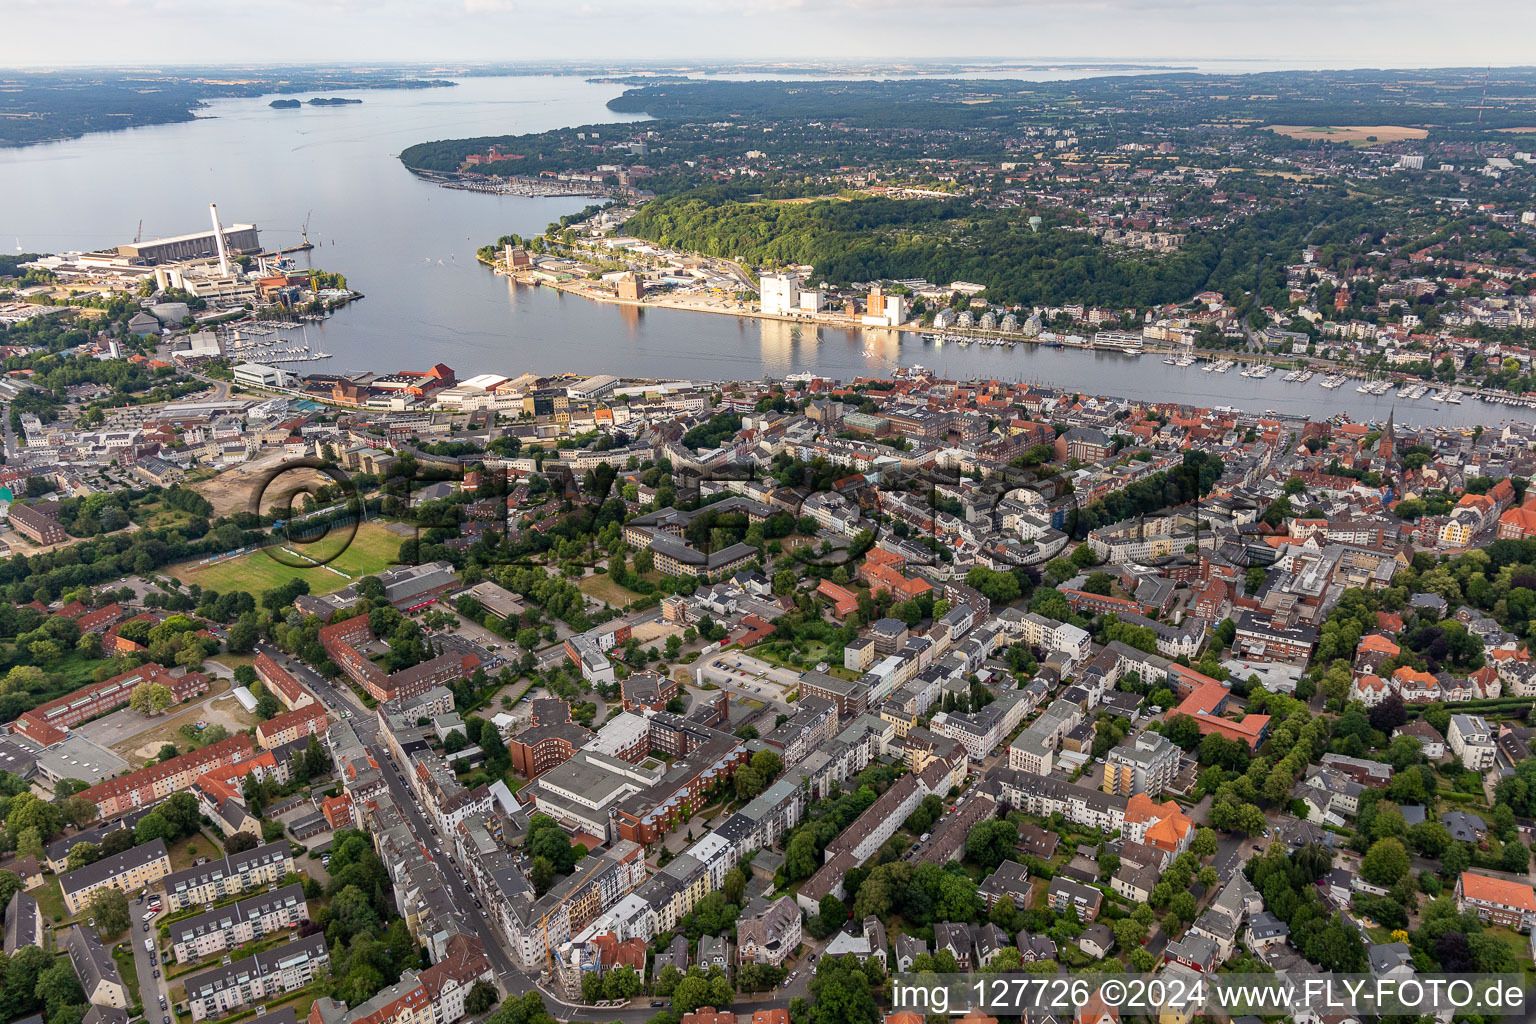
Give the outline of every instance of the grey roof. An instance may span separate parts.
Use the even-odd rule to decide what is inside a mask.
[[[92,930],[76,924],[69,931],[65,944],[72,966],[89,1001],[102,983],[123,987],[123,981],[116,962]]]
[[[96,825],[91,828],[54,841],[46,847],[46,858],[51,861],[60,861],[65,859],[75,844],[82,842],[89,842],[99,846],[107,836],[116,831],[133,828],[141,818],[158,808],[158,803],[137,808],[120,816]]]
[[[163,839],[156,839],[151,842],[130,848],[122,853],[105,858],[60,876],[61,890],[65,893],[74,893],[102,883],[109,879],[133,869],[143,866],[163,857],[168,859],[168,851]]]
[[[1381,974],[1400,966],[1412,966],[1412,954],[1406,943],[1394,942],[1368,945],[1367,951],[1372,970],[1375,974]]]
[[[241,874],[243,869],[266,865],[274,860],[285,860],[291,857],[290,845],[286,840],[230,855],[225,858],[170,874],[163,880],[164,888],[167,893],[190,889],[227,877]]]
[[[256,918],[283,908],[304,904],[303,885],[296,882],[270,892],[263,892],[230,905],[221,907],[177,921],[169,926],[169,939],[173,944],[192,940],[206,933],[217,932],[251,918]]]
[[[267,976],[282,970],[282,964],[302,957],[312,960],[328,956],[325,935],[318,934],[284,943],[248,957],[218,966],[187,979],[185,985],[188,998],[202,998],[227,988],[242,985],[242,979]]]
[[[4,911],[4,950],[8,955],[25,946],[36,944],[41,922],[41,913],[36,900],[25,892],[17,891]]]
[[[1249,923],[1250,932],[1256,938],[1270,938],[1289,935],[1288,925],[1273,914],[1268,911],[1262,911],[1253,915]]]

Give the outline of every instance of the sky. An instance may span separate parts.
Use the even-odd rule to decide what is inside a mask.
[[[1477,0],[1448,4],[1433,0],[556,0],[69,0],[0,0],[0,21],[10,42],[0,49],[0,66],[410,61],[596,61],[755,59],[1003,58],[1034,62],[1084,59],[1153,61],[1263,59],[1299,67],[1427,67],[1531,64],[1535,62],[1536,4],[1528,0]]]

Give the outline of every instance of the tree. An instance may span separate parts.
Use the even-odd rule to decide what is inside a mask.
[[[734,867],[724,875],[722,890],[726,900],[730,903],[740,905],[745,892],[746,881],[741,869]]]
[[[100,858],[100,850],[96,844],[89,842],[78,842],[71,847],[67,856],[67,862],[68,870],[73,871],[79,868],[93,863]]]
[[[538,896],[542,896],[551,886],[555,877],[555,870],[549,858],[542,856],[536,856],[532,858],[530,869],[530,878]]]
[[[151,812],[137,822],[133,830],[136,845],[152,842],[156,839],[171,840],[176,837],[176,830],[159,810]]]
[[[187,836],[196,832],[200,824],[201,813],[196,798],[187,792],[180,792],[173,795],[157,808],[157,812],[171,827],[177,837]]]
[[[1194,896],[1186,890],[1173,894],[1169,902],[1169,911],[1182,922],[1187,923],[1192,922],[1197,914],[1197,906]]]
[[[29,829],[35,829],[40,840],[47,841],[62,831],[63,815],[59,808],[42,800],[30,792],[23,792],[11,798],[6,813],[6,830],[14,838]]]
[[[1213,829],[1203,827],[1198,829],[1190,847],[1191,851],[1198,857],[1204,857],[1213,856],[1217,849],[1217,836]]]
[[[814,873],[819,865],[819,858],[814,835],[806,829],[795,833],[785,852],[784,870],[786,877],[792,881],[808,877]]]
[[[1385,838],[1373,843],[1361,861],[1361,873],[1367,880],[1379,885],[1389,887],[1394,885],[1407,875],[1411,862],[1406,849],[1401,842],[1393,838]]]
[[[1137,949],[1145,939],[1148,931],[1147,926],[1133,918],[1127,917],[1114,922],[1112,927],[1117,947],[1123,950]]]
[[[140,683],[132,690],[129,700],[129,709],[151,716],[160,714],[175,703],[174,696],[168,685],[146,681]]]
[[[999,819],[990,819],[976,824],[968,831],[965,846],[965,856],[988,871],[994,870],[1012,853],[1018,842],[1018,829],[1012,822]]]
[[[783,768],[783,764],[779,755],[770,749],[764,749],[753,754],[749,764],[757,772],[766,783],[776,778]]]
[[[227,855],[245,852],[256,848],[259,844],[257,838],[249,833],[241,831],[233,834],[224,839],[223,844],[224,850]]]
[[[93,892],[88,904],[90,917],[94,918],[98,931],[105,937],[115,936],[126,930],[131,923],[129,905],[126,896],[123,891],[114,887],[104,887]]]
[[[97,817],[97,807],[92,801],[85,797],[78,795],[71,795],[59,802],[59,808],[64,818],[69,824],[78,829],[83,828]]]
[[[499,998],[499,994],[496,988],[483,980],[477,980],[466,997],[465,1008],[469,1014],[481,1014],[495,1006]]]
[[[62,1022],[79,1018],[79,1010],[71,1018],[70,1009],[86,1002],[85,996],[69,959],[60,957],[50,966],[38,973],[32,993],[46,1011],[47,1019],[52,1022]]]

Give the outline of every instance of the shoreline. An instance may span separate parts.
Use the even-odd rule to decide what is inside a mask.
[[[704,303],[621,298],[586,277],[551,281],[530,271],[515,272],[477,255],[477,261],[496,275],[523,286],[550,288],[557,293],[620,308],[669,310],[687,313],[705,313],[800,326],[893,335],[903,342],[914,335],[924,344],[1012,350],[1018,345],[1040,350],[1110,353],[1133,359],[1149,355],[1164,361],[1171,356],[1193,355],[1195,368],[1206,370],[1214,363],[1228,361],[1247,367],[1268,364],[1278,370],[1307,368],[1317,373],[1342,377],[1349,381],[1388,380],[1393,391],[1422,383],[1431,391],[1455,391],[1465,398],[1511,409],[1536,409],[1536,395],[1521,395],[1489,389],[1477,384],[1462,382],[1448,384],[1403,374],[1391,369],[1375,370],[1304,354],[1267,352],[1238,349],[1199,349],[1146,341],[1140,349],[1128,350],[1114,345],[1092,345],[1093,330],[1084,329],[1090,344],[1076,345],[1019,334],[954,328],[939,329],[914,323],[892,326],[869,325],[850,320],[769,314],[750,308],[730,308]]]

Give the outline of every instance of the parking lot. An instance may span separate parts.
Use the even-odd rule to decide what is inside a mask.
[[[711,683],[733,691],[783,703],[799,684],[799,675],[737,651],[728,651],[702,660],[694,666],[694,680],[700,684]]]

